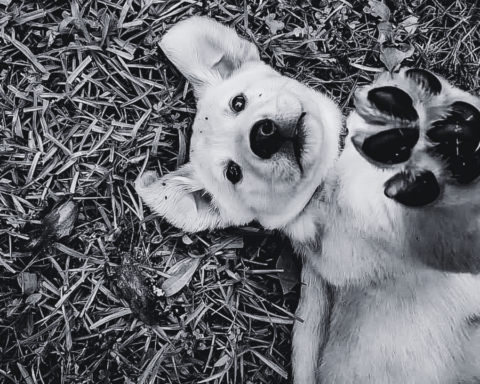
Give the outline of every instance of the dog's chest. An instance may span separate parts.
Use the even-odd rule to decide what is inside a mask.
[[[429,290],[423,294],[418,292],[414,295],[415,287],[397,286],[390,290],[355,291],[349,290],[337,294],[330,321],[329,338],[324,350],[320,372],[322,382],[335,383],[455,383],[462,379],[468,357],[464,351],[470,331],[460,308],[446,308],[451,304],[448,297],[446,301],[435,299]],[[445,287],[439,287],[437,293],[441,294]]]

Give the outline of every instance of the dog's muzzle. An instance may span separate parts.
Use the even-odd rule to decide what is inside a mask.
[[[384,185],[385,188],[384,193],[388,197],[407,207],[422,207],[430,204],[436,201],[440,194],[440,187],[435,176],[431,171],[425,170],[406,170],[408,171],[401,172],[389,179]]]
[[[303,125],[305,113],[302,113],[295,124],[295,127],[283,127],[276,122],[270,119],[264,119],[259,121],[254,124],[250,132],[250,148],[255,155],[265,160],[269,159],[284,148],[293,147],[293,154],[300,166],[301,152],[303,144]]]

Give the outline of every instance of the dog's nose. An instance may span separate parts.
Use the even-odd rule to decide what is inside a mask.
[[[269,159],[276,153],[279,151],[286,139],[281,135],[279,127],[270,119],[265,119],[255,123],[252,128],[250,134],[250,146],[253,153],[263,159]]]
[[[408,207],[422,207],[432,203],[440,196],[440,188],[437,180],[434,174],[430,171],[415,171],[411,170],[396,174],[386,182],[384,186],[385,188],[384,192],[386,196],[393,199],[399,203]]]

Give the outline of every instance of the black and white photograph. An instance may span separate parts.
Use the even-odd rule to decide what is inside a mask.
[[[480,1],[471,0],[0,0],[0,384],[480,384]]]

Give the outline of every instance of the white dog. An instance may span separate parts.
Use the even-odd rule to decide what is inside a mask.
[[[296,314],[305,321],[295,324],[293,343],[293,375],[295,384],[333,383],[472,383],[480,379],[480,339],[474,318],[480,313],[480,279],[471,273],[480,272],[480,257],[475,257],[480,202],[476,195],[476,179],[480,171],[480,160],[475,152],[480,142],[480,104],[477,99],[452,87],[445,81],[424,70],[404,70],[397,75],[383,74],[371,85],[356,93],[356,110],[348,120],[349,135],[344,151],[337,162],[342,118],[337,107],[329,98],[279,74],[261,61],[254,45],[241,38],[231,29],[209,19],[195,17],[177,24],[164,37],[160,45],[167,56],[194,86],[198,109],[193,128],[190,163],[159,179],[151,171],[140,177],[136,184],[137,191],[152,209],[173,224],[189,232],[245,224],[255,219],[266,228],[280,230],[288,236],[303,259],[301,300]]]

